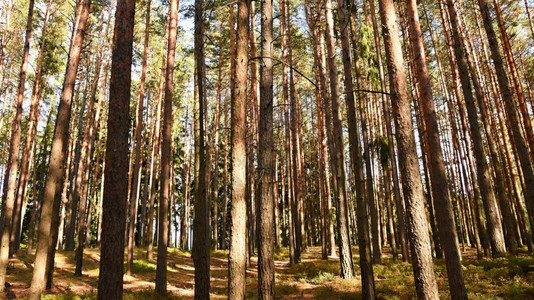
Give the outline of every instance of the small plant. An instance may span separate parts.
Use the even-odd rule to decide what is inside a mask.
[[[317,285],[319,285],[329,281],[332,281],[335,277],[335,275],[331,273],[327,272],[320,271],[318,275],[315,277],[309,280],[310,283]]]

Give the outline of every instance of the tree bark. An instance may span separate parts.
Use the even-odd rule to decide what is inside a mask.
[[[394,4],[392,0],[379,0],[380,14],[383,26],[383,33],[390,84],[390,91],[396,128],[396,138],[398,146],[399,163],[407,215],[407,224],[409,224],[409,237],[412,250],[414,276],[418,299],[438,299],[439,297],[432,259],[430,242],[428,234],[428,227],[424,205],[424,199],[422,183],[417,156],[410,104],[408,94],[405,69]]]
[[[228,298],[234,300],[244,299],[246,283],[245,278],[246,242],[246,203],[245,199],[246,181],[246,151],[245,144],[247,128],[246,127],[246,112],[248,49],[248,9],[246,0],[239,0],[238,5],[237,28],[237,36],[235,60],[235,82],[232,100],[231,110],[231,114],[232,172],[231,226],[229,261]]]
[[[192,256],[195,268],[195,286],[194,290],[196,299],[208,299],[210,288],[210,269],[209,204],[208,189],[209,157],[206,149],[205,126],[204,118],[208,118],[205,114],[205,66],[203,12],[204,0],[195,0],[195,51],[196,73],[197,79],[195,83],[198,95],[198,125],[197,131],[198,137],[195,146],[198,153],[197,157],[199,166],[198,178],[194,181],[198,181],[198,187],[195,191],[194,219],[193,224],[194,231]]]
[[[358,128],[355,104],[353,76],[350,52],[349,27],[349,19],[345,1],[338,1],[337,3],[342,50],[342,56],[344,75],[344,84],[346,92],[347,118],[349,125],[349,138],[352,168],[355,177],[358,232],[358,243],[359,247],[362,288],[362,295],[364,299],[372,299],[376,298],[373,269],[371,258],[371,245],[369,235],[369,228],[367,207],[364,195],[363,168],[360,139],[360,133]],[[378,246],[376,257],[380,260],[380,250]],[[335,65],[330,61],[330,69]],[[373,239],[378,239],[378,235],[373,235]],[[370,197],[368,201],[374,201]],[[377,220],[375,215],[375,226]],[[332,92],[335,87],[331,87]],[[335,97],[335,92],[331,94]],[[373,207],[371,204],[371,211]],[[342,250],[340,247],[340,254]]]
[[[165,87],[163,107],[163,119],[161,149],[160,172],[159,182],[161,191],[158,206],[158,225],[159,229],[158,240],[157,269],[156,268],[155,290],[157,294],[164,296],[167,292],[167,254],[169,223],[169,208],[171,180],[170,181],[172,160],[171,159],[172,128],[173,118],[172,108],[173,96],[173,79],[175,60],[175,54],[178,14],[178,0],[171,0],[169,8],[169,33],[168,37],[165,79]]]
[[[348,212],[346,184],[346,176],[344,162],[343,135],[342,128],[340,107],[339,84],[337,73],[337,68],[335,47],[333,18],[332,9],[332,0],[326,0],[326,42],[327,46],[331,96],[330,100],[331,104],[333,131],[333,136],[331,136],[335,151],[330,154],[334,157],[332,169],[336,178],[335,181],[336,210],[336,216],[338,228],[338,242],[340,255],[341,273],[341,278],[350,278],[354,277],[354,271],[348,226]]]
[[[43,68],[43,54],[46,48],[46,35],[50,13],[51,0],[47,4],[41,31],[41,42],[39,46],[39,50],[33,88],[32,90],[29,119],[26,131],[25,144],[23,149],[17,193],[13,222],[12,239],[14,241],[10,249],[11,254],[19,250],[20,245],[22,221],[22,210],[23,204],[26,198],[27,187],[30,174],[30,153],[36,142],[36,135],[40,112],[40,105],[41,87]]]
[[[131,185],[129,213],[130,211],[128,230],[127,265],[126,274],[131,276],[133,267],[133,252],[135,245],[135,233],[137,214],[137,204],[139,185],[139,181],[141,170],[141,147],[145,145],[142,138],[143,126],[143,118],[145,91],[145,86],[147,67],[147,59],[149,43],[150,29],[150,14],[151,0],[146,1],[146,9],[145,32],[141,65],[141,74],[140,78],[137,117],[135,132],[134,157],[134,163],[133,170],[129,171],[133,173]]]
[[[98,299],[122,299],[123,285],[124,246],[128,184],[128,157],[129,109],[131,82],[131,73],[135,4],[135,0],[118,0],[116,8],[110,83],[108,128],[113,129],[109,131],[106,143],[105,167],[104,172],[105,179],[103,193],[103,205],[100,270],[98,285]]]
[[[16,188],[19,157],[21,133],[22,108],[24,97],[24,90],[29,57],[30,44],[32,32],[32,25],[34,6],[34,0],[29,0],[29,7],[21,66],[20,68],[19,79],[15,103],[15,112],[12,123],[11,130],[10,148],[9,153],[8,164],[4,178],[7,182],[7,189],[4,193],[7,195],[2,204],[2,215],[3,219],[2,234],[0,242],[0,291],[3,291],[5,287],[5,282],[10,250],[10,238],[12,233],[12,229],[17,228],[13,224],[14,209],[16,204]]]
[[[507,114],[511,126],[511,138],[519,157],[519,167],[522,171],[524,182],[524,195],[531,226],[531,232],[534,225],[534,171],[529,156],[529,149],[521,131],[521,125],[519,121],[519,117],[514,103],[513,96],[509,83],[509,80],[500,50],[496,34],[491,21],[487,2],[483,0],[478,0],[481,10],[484,26],[489,43],[491,53],[491,57],[496,70],[497,78]]]
[[[64,81],[59,103],[55,129],[47,174],[46,178],[44,195],[41,206],[41,215],[39,223],[37,247],[32,280],[29,295],[29,299],[39,299],[42,291],[45,286],[45,279],[48,256],[48,252],[52,246],[55,250],[55,242],[50,233],[58,229],[51,226],[57,226],[59,220],[60,196],[64,172],[64,167],[68,145],[69,128],[71,115],[71,106],[74,87],[83,42],[85,35],[85,29],[89,15],[89,11],[91,0],[79,0],[76,5],[73,31],[72,35]]]
[[[273,9],[271,0],[263,0],[261,8],[261,50],[262,60],[260,76],[260,120],[258,135],[261,136],[258,152],[259,191],[258,208],[259,213],[257,217],[259,221],[258,238],[259,243],[258,256],[258,293],[260,299],[275,299],[274,256],[274,201],[273,186],[275,181],[273,160],[274,156],[273,115],[273,61],[269,58],[272,56],[273,38],[273,20],[272,15]]]

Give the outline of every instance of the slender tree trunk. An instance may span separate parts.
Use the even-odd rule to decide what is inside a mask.
[[[116,9],[110,84],[108,128],[113,128],[108,134],[106,148],[114,151],[106,151],[104,175],[105,179],[102,197],[103,203],[100,270],[98,285],[98,299],[122,299],[123,288],[122,283],[124,259],[124,245],[128,184],[128,163],[129,109],[131,82],[131,72],[133,40],[135,1],[129,0],[118,0]]]
[[[497,204],[491,183],[490,172],[483,145],[485,142],[482,137],[478,117],[477,107],[473,96],[470,82],[469,71],[466,48],[461,42],[459,24],[456,10],[453,5],[448,3],[449,14],[455,53],[466,104],[470,131],[473,142],[477,173],[480,186],[480,190],[485,211],[489,232],[489,238],[492,250],[494,256],[500,256],[504,255],[506,251],[502,226],[498,213]],[[471,78],[475,81],[476,74],[471,74]]]
[[[193,247],[193,251],[192,255],[195,268],[195,299],[208,299],[210,288],[210,260],[209,215],[208,182],[209,164],[208,151],[206,150],[205,129],[205,125],[204,118],[208,118],[205,114],[205,87],[204,83],[205,71],[205,66],[203,12],[204,0],[195,0],[195,56],[197,80],[195,82],[198,95],[198,114],[199,118],[198,123],[198,138],[195,143],[198,153],[197,157],[199,166],[198,178],[194,181],[198,181],[198,189],[195,190],[195,199],[193,229],[194,227]]]
[[[0,291],[4,291],[10,246],[10,239],[13,227],[13,218],[16,199],[16,189],[19,155],[20,148],[21,130],[22,108],[24,97],[24,90],[29,57],[30,44],[32,32],[32,25],[34,5],[34,0],[30,0],[22,58],[19,77],[19,84],[17,90],[15,105],[15,112],[13,119],[11,130],[11,135],[8,165],[4,178],[7,182],[7,190],[5,190],[6,197],[2,204],[3,208],[2,211],[3,219],[2,234],[0,242]]]
[[[45,278],[48,258],[48,253],[51,247],[55,250],[55,241],[57,238],[57,228],[52,228],[59,224],[59,213],[61,197],[61,184],[63,180],[64,168],[68,147],[69,125],[70,125],[72,96],[82,47],[85,34],[85,29],[88,19],[91,0],[79,0],[76,5],[73,32],[70,45],[64,82],[59,104],[54,135],[52,142],[52,146],[49,165],[46,178],[44,195],[41,206],[41,214],[39,225],[37,247],[34,266],[33,275],[29,296],[30,299],[39,299],[42,291],[45,286]],[[56,236],[54,240],[52,232],[56,232]]]
[[[286,174],[288,184],[287,195],[289,222],[289,242],[290,264],[300,263],[300,245],[297,245],[295,235],[294,214],[293,207],[294,197],[293,192],[294,190],[292,178],[292,156],[291,133],[289,113],[289,96],[288,73],[288,68],[286,64],[282,65],[282,95],[284,106],[284,120],[285,134]],[[286,0],[280,0],[280,29],[284,34],[281,35],[281,50],[282,60],[287,63],[288,57],[287,36],[287,19],[286,15],[287,11],[287,4]]]
[[[409,236],[411,243],[414,275],[418,299],[438,299],[439,297],[432,259],[430,242],[428,234],[428,225],[426,219],[423,190],[416,149],[410,104],[408,94],[406,76],[394,4],[392,0],[379,0],[380,14],[383,26],[383,33],[390,83],[390,90],[396,128],[396,138],[398,145],[399,162],[407,213],[407,224],[410,224],[409,231]]]
[[[191,146],[190,135],[188,129],[189,112],[189,108],[187,106],[186,111],[186,118],[185,125],[186,133],[185,142],[186,146],[185,151],[183,182],[184,182],[184,190],[183,211],[180,229],[180,242],[182,249],[188,249],[188,244],[187,233],[189,229],[190,209],[190,184],[191,152]]]
[[[166,67],[166,59],[162,58],[162,63],[159,86],[159,90],[156,107],[156,116],[152,134],[153,138],[153,147],[151,156],[150,179],[150,190],[149,203],[148,218],[146,239],[147,249],[147,260],[152,261],[153,259],[154,224],[155,202],[157,188],[161,186],[157,184],[158,178],[157,172],[158,168],[158,158],[161,141],[160,140],[161,112],[164,89]],[[166,36],[168,36],[170,28],[170,22],[167,18],[165,33],[166,31]],[[166,49],[168,44],[168,38],[166,38],[163,49]]]
[[[26,190],[30,173],[30,153],[36,142],[37,125],[40,113],[40,103],[41,87],[43,68],[43,55],[46,45],[45,38],[47,30],[50,13],[51,1],[47,3],[45,14],[43,21],[41,37],[41,42],[39,46],[39,50],[33,88],[31,98],[29,121],[26,130],[25,144],[22,152],[22,156],[19,180],[17,190],[17,196],[15,204],[15,208],[13,222],[12,239],[14,242],[10,250],[14,252],[18,251],[20,245],[22,221],[22,208],[26,195]]]
[[[274,158],[273,113],[273,61],[269,58],[272,56],[273,38],[273,20],[272,15],[273,9],[271,0],[262,1],[261,14],[261,50],[262,60],[260,78],[260,124],[258,133],[261,137],[259,146],[258,157],[260,179],[259,183],[258,216],[259,223],[258,236],[259,245],[258,254],[258,291],[260,299],[275,299],[274,256],[274,201],[273,186],[275,181],[273,156]]]
[[[222,77],[223,57],[222,52],[219,56],[216,93],[217,102],[216,102],[214,126],[214,158],[213,181],[212,193],[213,205],[213,245],[212,245],[215,250],[219,249],[218,228],[219,202],[219,172],[220,148],[219,144],[220,116],[220,110],[222,94]],[[222,51],[223,45],[223,41],[222,37],[219,43],[219,51]]]
[[[228,134],[225,129],[224,134],[224,160],[223,167],[224,165],[223,190],[223,209],[222,213],[221,236],[221,249],[226,250],[227,248],[227,241],[226,243],[227,235],[227,221],[228,199],[228,150]],[[224,128],[228,128],[228,111],[226,102],[225,101],[224,110]],[[234,26],[234,21],[232,17],[230,21],[230,26]],[[230,74],[231,80],[233,83],[234,74]]]
[[[95,139],[96,126],[98,125],[103,101],[99,101],[95,111],[96,94],[99,81],[101,67],[103,58],[102,57],[103,50],[101,45],[107,40],[101,41],[102,32],[107,33],[109,28],[106,24],[106,29],[102,31],[102,27],[100,30],[101,33],[98,40],[97,55],[95,66],[95,75],[91,87],[90,97],[86,120],[79,164],[78,169],[78,174],[76,174],[75,185],[73,192],[73,201],[81,203],[79,210],[77,230],[77,245],[75,253],[76,268],[74,276],[82,276],[83,250],[85,243],[86,221],[85,223],[86,213],[87,190]],[[108,71],[104,71],[104,82]]]
[[[142,139],[143,125],[144,100],[145,96],[145,86],[147,67],[147,60],[150,31],[150,14],[151,0],[148,0],[146,4],[146,11],[145,32],[142,58],[141,65],[141,72],[139,88],[139,94],[137,106],[137,118],[135,132],[135,143],[133,144],[134,154],[134,162],[133,169],[129,173],[133,173],[132,177],[129,202],[129,223],[128,227],[127,264],[126,275],[132,275],[133,263],[133,252],[135,245],[135,233],[137,214],[137,204],[141,167],[141,148],[144,144]]]
[[[352,251],[350,247],[350,239],[348,229],[348,212],[346,184],[346,176],[344,162],[343,135],[342,128],[340,107],[339,84],[337,76],[337,68],[334,35],[334,29],[332,9],[332,4],[331,0],[326,0],[326,41],[328,53],[328,60],[330,81],[331,97],[332,122],[333,126],[333,136],[331,136],[334,146],[335,152],[331,152],[335,165],[331,166],[334,173],[336,186],[335,191],[337,212],[336,216],[338,228],[338,239],[340,255],[341,273],[341,278],[350,278],[354,277],[354,270],[352,256]],[[367,290],[372,293],[373,289]],[[372,273],[368,275],[372,276]]]
[[[531,162],[529,156],[529,152],[527,144],[521,132],[521,126],[519,122],[519,117],[516,110],[511,89],[501,53],[500,52],[497,37],[493,27],[487,2],[483,0],[478,1],[481,10],[484,26],[489,43],[492,59],[496,70],[497,78],[507,114],[511,127],[511,138],[519,157],[519,167],[523,174],[523,178],[525,183],[524,188],[525,201],[530,220],[531,230],[534,226],[534,174]]]
[[[375,292],[374,277],[371,258],[371,254],[367,208],[364,195],[363,174],[363,168],[360,141],[360,134],[357,122],[355,103],[352,67],[350,54],[349,23],[348,13],[345,1],[338,1],[337,4],[341,37],[344,77],[344,84],[346,92],[347,114],[347,118],[349,125],[349,138],[352,167],[356,183],[358,238],[360,257],[360,264],[362,276],[362,295],[364,299],[372,299],[376,298]],[[330,61],[330,68],[335,67],[335,62]],[[336,87],[331,86],[331,90],[334,91]],[[380,253],[378,253],[378,260],[380,257]],[[329,29],[327,21],[327,31]],[[335,97],[335,92],[331,94]],[[327,11],[327,20],[329,12]],[[331,72],[331,81],[333,80]],[[337,225],[341,228],[341,224]],[[378,238],[377,234],[374,238]],[[342,250],[340,246],[340,254]],[[328,2],[326,7],[328,8]]]
[[[155,290],[158,295],[166,295],[167,291],[167,254],[169,221],[169,207],[171,166],[172,164],[171,157],[172,129],[173,115],[172,111],[173,93],[173,79],[175,60],[175,51],[177,30],[178,12],[178,0],[171,0],[169,8],[169,24],[168,47],[166,63],[165,80],[165,90],[163,106],[163,120],[161,150],[160,175],[160,186],[161,192],[158,204],[158,228],[159,226],[157,265],[155,284]]]
[[[232,183],[231,228],[229,260],[228,298],[234,300],[244,299],[246,283],[245,278],[246,242],[246,203],[245,199],[246,181],[246,151],[245,144],[247,128],[246,127],[246,107],[247,71],[248,59],[247,55],[248,49],[248,9],[246,0],[239,0],[238,5],[237,28],[237,36],[235,60],[235,79],[235,83],[232,97],[231,114],[232,172]]]
[[[312,28],[311,32],[313,43],[314,67],[318,93],[316,97],[317,113],[317,132],[318,154],[318,179],[320,203],[321,233],[322,255],[322,259],[327,259],[329,254],[329,238],[328,229],[331,222],[327,201],[331,201],[329,180],[327,177],[328,172],[327,167],[325,128],[325,117],[322,108],[327,98],[326,87],[326,77],[324,71],[324,66],[323,61],[324,55],[320,49],[320,41],[324,40],[322,33],[315,24],[322,16],[313,11],[314,15],[312,17],[312,10],[309,1],[306,1],[305,8],[306,17],[309,27]],[[335,257],[335,241],[330,247],[330,254]]]

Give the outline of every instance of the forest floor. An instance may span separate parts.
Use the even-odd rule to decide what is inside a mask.
[[[361,299],[361,288],[358,264],[358,255],[354,256],[356,279],[340,279],[339,274],[339,260],[331,257],[327,260],[321,260],[321,248],[312,247],[302,254],[302,263],[290,267],[287,249],[277,250],[275,255],[276,277],[276,294],[278,299]],[[477,259],[475,249],[465,249],[463,262],[465,279],[470,299],[534,299],[534,258],[523,253],[519,256],[494,259]],[[193,299],[194,269],[190,252],[169,248],[168,263],[168,286],[169,296],[165,298],[158,297],[153,293],[156,264],[145,259],[146,249],[136,249],[133,276],[124,276],[125,299]],[[53,288],[47,291],[43,299],[96,299],[99,259],[99,249],[86,249],[84,253],[83,277],[74,277],[75,262],[73,252],[58,251],[56,258],[56,265]],[[416,298],[412,269],[410,264],[401,262],[393,262],[391,252],[385,249],[384,257],[381,264],[373,265],[378,299],[412,299]],[[10,262],[7,279],[10,285],[0,298],[11,299],[23,298],[27,295],[32,274],[33,255],[28,255],[23,247]],[[227,251],[211,251],[211,299],[226,299],[227,283]],[[444,260],[435,260],[437,277],[441,298],[446,299],[450,298]],[[256,257],[253,257],[251,267],[247,269],[247,299],[257,299],[257,284]],[[355,247],[353,254],[359,253]]]

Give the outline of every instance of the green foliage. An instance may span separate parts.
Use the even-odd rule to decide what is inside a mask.
[[[366,78],[370,81],[371,85],[376,88],[380,86],[380,79],[378,67],[378,63],[376,51],[373,50],[374,44],[374,35],[373,28],[364,24],[362,24],[359,30],[359,53],[361,58],[364,63],[364,74]]]
[[[387,168],[389,160],[391,156],[388,139],[386,136],[377,134],[375,137],[374,146],[378,153],[380,162],[383,168]]]

